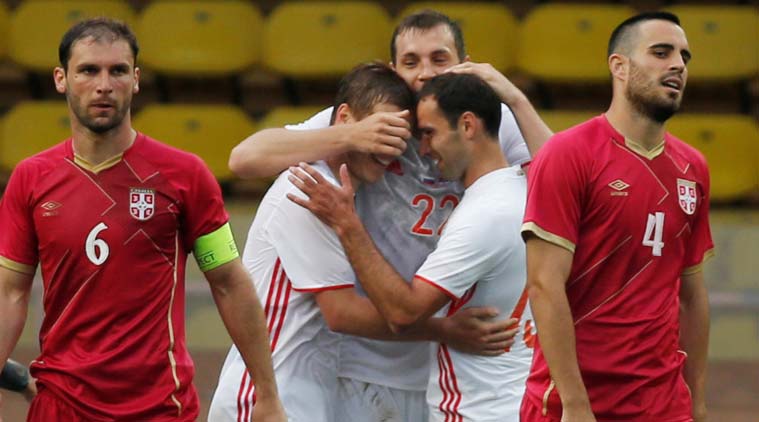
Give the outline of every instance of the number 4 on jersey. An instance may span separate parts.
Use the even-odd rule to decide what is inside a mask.
[[[648,219],[642,245],[652,247],[652,252],[653,256],[661,256],[662,250],[664,243],[662,240],[663,236],[664,214],[663,212],[657,212],[654,214],[648,214]]]

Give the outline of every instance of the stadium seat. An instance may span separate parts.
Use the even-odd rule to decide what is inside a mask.
[[[515,59],[517,47],[518,23],[510,11],[505,5],[491,2],[428,2],[412,3],[398,15],[397,22],[414,12],[427,8],[439,11],[449,16],[461,26],[465,41],[465,48],[472,61],[489,63],[502,72],[508,70],[515,64]]]
[[[21,2],[12,15],[9,39],[9,55],[12,60],[24,67],[35,72],[51,72],[54,67],[58,65],[58,46],[63,35],[73,24],[83,19],[100,16],[105,16],[121,20],[129,24],[134,23],[134,12],[126,2],[121,0],[36,0]]]
[[[318,106],[300,106],[290,107],[284,106],[275,108],[268,112],[258,124],[259,129],[282,127],[286,125],[297,124],[302,122],[324,109],[324,107]]]
[[[173,146],[196,154],[202,158],[220,182],[230,180],[233,176],[227,165],[231,149],[241,141],[255,131],[255,125],[241,109],[228,105],[186,105],[174,104],[168,105],[152,104],[147,106],[135,116],[133,126],[138,130],[145,133],[149,136]]]
[[[0,3],[0,61],[4,60],[6,56],[8,49],[8,37],[10,22],[10,16],[8,11],[6,7],[3,3]]]
[[[359,63],[376,59],[388,62],[388,40],[390,32],[390,21],[386,11],[377,3],[365,1],[310,1],[306,2],[284,2],[274,9],[265,24],[264,49],[264,62],[267,67],[288,77],[297,78],[333,78],[341,76]]]
[[[711,186],[711,199],[717,201],[728,201],[741,199],[759,188],[759,128],[751,117],[742,115],[688,114],[681,114],[673,118],[668,124],[668,131],[701,151],[705,156],[710,168]]]
[[[755,6],[723,5],[680,5],[671,7],[670,11],[678,15],[687,36],[693,59],[688,65],[689,79],[694,80],[744,79],[759,73],[759,10]]]
[[[178,0],[165,2],[159,1],[150,2],[139,18],[137,33],[142,46],[142,60],[146,66],[161,73],[183,76],[219,76],[230,75],[244,70],[260,60],[263,20],[260,11],[247,1],[239,0],[218,1],[214,0]]]
[[[609,77],[606,52],[609,37],[614,28],[625,19],[633,15],[635,11],[627,6],[619,5],[548,3],[533,8],[522,23],[517,59],[517,66],[534,77],[552,82],[606,82]]]
[[[42,151],[70,137],[71,133],[68,108],[65,101],[28,101],[19,103],[4,116],[0,124],[0,168],[4,170],[11,170],[23,159]]]
[[[541,110],[539,115],[552,131],[557,132],[565,130],[596,116],[602,113],[601,111],[576,111],[554,110]]]
[[[759,356],[759,319],[755,313],[740,313],[736,314],[712,315],[711,322],[709,349],[709,358],[716,360],[756,360]]]

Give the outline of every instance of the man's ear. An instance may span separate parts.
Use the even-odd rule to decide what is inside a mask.
[[[55,87],[57,92],[61,94],[66,94],[66,71],[61,67],[56,67],[54,70],[53,75]]]
[[[626,81],[628,77],[629,67],[629,58],[619,53],[615,53],[610,55],[608,59],[608,63],[609,69],[613,79],[617,79],[621,80]]]
[[[353,113],[350,107],[347,103],[341,103],[338,107],[335,116],[335,124],[343,124],[355,122],[356,120],[353,115]]]
[[[470,111],[465,111],[459,118],[458,127],[465,139],[473,139],[477,133],[481,132],[482,128],[482,122],[474,113]]]
[[[141,73],[141,69],[139,67],[135,67],[134,72],[134,77],[133,94],[135,94],[139,92],[139,82]]]

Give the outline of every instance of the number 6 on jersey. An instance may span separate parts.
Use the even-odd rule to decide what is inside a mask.
[[[101,222],[91,230],[87,237],[85,245],[85,251],[88,259],[94,264],[98,266],[104,263],[107,259],[109,255],[109,245],[103,240],[97,238],[97,235],[104,230],[108,229],[108,227],[105,223]]]
[[[648,218],[644,237],[642,243],[643,245],[652,247],[652,254],[655,256],[661,256],[661,252],[665,242],[662,243],[664,219],[665,216],[663,212],[657,212],[654,214],[648,214]]]

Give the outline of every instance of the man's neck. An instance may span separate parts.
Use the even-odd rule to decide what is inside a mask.
[[[627,139],[631,140],[648,150],[652,150],[660,145],[664,139],[666,130],[663,123],[656,122],[649,117],[645,116],[640,113],[625,100],[613,100],[609,109],[606,113],[606,117],[610,124]]]
[[[133,144],[137,134],[135,130],[127,123],[121,125],[111,130],[104,133],[96,133],[77,123],[72,126],[72,136],[73,148],[75,155],[94,167],[125,152]]]
[[[500,144],[496,140],[484,139],[473,152],[471,161],[465,172],[462,182],[465,188],[468,188],[481,177],[493,171],[508,167],[509,165],[500,148]]]
[[[347,158],[345,154],[341,154],[326,160],[326,162],[336,180],[339,182],[341,181],[340,173],[340,169],[341,165],[346,163]],[[349,170],[348,172],[352,185],[354,192],[358,189],[362,182]]]

